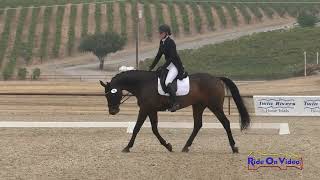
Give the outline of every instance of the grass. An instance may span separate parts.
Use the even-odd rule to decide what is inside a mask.
[[[228,41],[220,44],[203,46],[201,49],[189,50],[191,49],[179,51],[179,53],[184,65],[189,73],[204,72],[219,76],[226,76],[235,79],[275,79],[291,77],[301,75],[300,73],[304,66],[303,52],[307,50],[309,57],[315,57],[315,52],[320,49],[320,41],[318,37],[320,36],[320,28],[298,28],[286,31],[277,31],[258,33],[250,36],[246,36],[236,40]],[[142,67],[148,67],[152,60],[148,60],[142,63]]]

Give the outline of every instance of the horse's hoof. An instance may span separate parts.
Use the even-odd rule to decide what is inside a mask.
[[[182,150],[182,152],[188,153],[189,151],[190,150],[186,147],[185,146]]]
[[[232,148],[233,152],[234,153],[239,153],[238,148],[239,147],[234,147]]]
[[[129,147],[128,149],[127,147],[123,149],[122,152],[125,153],[129,153],[130,152]]]
[[[170,153],[171,151],[172,153],[172,146],[169,142],[166,146],[166,147]]]

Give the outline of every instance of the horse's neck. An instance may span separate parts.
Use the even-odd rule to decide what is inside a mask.
[[[144,83],[152,78],[152,74],[147,72],[131,71],[133,72],[124,73],[120,75],[116,78],[116,83],[121,86],[122,89],[127,91],[131,93],[136,96],[137,95],[138,95],[142,88]],[[149,76],[150,78],[147,77]]]

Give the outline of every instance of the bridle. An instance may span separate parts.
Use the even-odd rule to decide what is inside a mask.
[[[110,108],[117,106],[119,106],[129,99],[132,95],[130,93],[126,93],[128,94],[122,95],[122,97],[119,104],[113,105],[110,106],[109,104],[108,107],[112,107]],[[104,94],[106,95],[110,93],[111,92],[107,92],[107,93]],[[126,97],[126,98],[124,101],[123,99]]]

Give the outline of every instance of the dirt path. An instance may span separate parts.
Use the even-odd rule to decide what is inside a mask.
[[[67,56],[67,52],[68,38],[69,38],[68,34],[70,22],[71,4],[67,4],[65,7],[64,17],[63,17],[61,33],[61,42],[60,46],[59,55],[60,57],[64,57]]]

